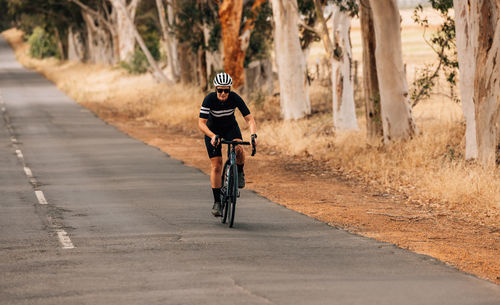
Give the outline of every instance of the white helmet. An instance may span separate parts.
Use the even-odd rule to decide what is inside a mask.
[[[218,73],[215,77],[213,81],[213,85],[216,87],[223,86],[232,86],[232,79],[230,75],[226,73],[222,72],[223,73]]]

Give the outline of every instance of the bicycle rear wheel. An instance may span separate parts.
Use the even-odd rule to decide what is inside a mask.
[[[236,163],[231,166],[228,193],[227,191],[229,201],[228,201],[226,205],[228,210],[229,210],[229,227],[233,227],[235,215],[236,203],[238,192],[238,175]]]
[[[221,196],[221,202],[223,211],[222,215],[221,220],[222,223],[226,223],[227,218],[228,214],[228,205],[229,207],[228,201],[229,203],[228,197],[229,199],[228,193],[229,195],[228,189],[229,183],[229,179],[227,179],[228,175],[229,164],[226,162],[223,169],[222,173]]]

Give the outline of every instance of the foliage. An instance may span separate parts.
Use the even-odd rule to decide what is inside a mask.
[[[307,49],[312,42],[316,42],[321,40],[320,36],[313,29],[316,22],[316,13],[314,0],[298,0],[298,6],[301,17],[302,22],[299,26],[299,30],[301,45],[302,49]]]
[[[160,34],[157,29],[156,27],[149,25],[142,24],[136,27],[139,33],[143,39],[146,46],[155,60],[159,60],[161,55],[160,52]]]
[[[354,17],[358,16],[359,8],[358,0],[328,0],[328,2],[333,3],[333,4],[338,6],[342,12],[346,12],[349,16]]]
[[[245,63],[245,67],[251,62],[255,60],[260,60],[268,58],[270,57],[269,51],[273,38],[273,27],[271,22],[272,10],[268,1],[259,8],[258,13],[255,20],[255,26],[250,37],[250,42],[246,54]],[[251,18],[251,12],[248,5],[244,11],[243,18]]]
[[[54,38],[45,31],[45,30],[40,27],[36,27],[33,32],[29,37],[28,42],[30,46],[29,52],[31,57],[38,58],[42,58],[54,56],[59,57],[56,43]]]
[[[60,45],[66,49],[67,40],[62,38],[67,37],[69,27],[77,28],[81,28],[83,23],[79,7],[68,1],[54,0],[37,1],[39,0],[11,0],[7,1],[7,11],[2,10],[5,4],[1,4],[4,0],[0,0],[0,10],[2,9],[1,18],[4,13],[6,19],[15,26],[23,31],[29,36],[34,32],[35,28],[39,27],[45,31],[54,41],[59,40]]]
[[[120,62],[120,66],[128,72],[128,73],[133,74],[140,74],[148,72],[149,64],[146,57],[146,56],[142,50],[141,51],[140,47],[136,46],[133,54],[129,62],[123,62],[125,61]]]
[[[161,34],[159,32],[154,12],[155,6],[146,6],[142,5],[138,9],[136,16],[137,29],[153,58],[157,61],[159,61],[161,57],[160,38]],[[140,47],[136,46],[131,58],[128,62],[120,62],[120,66],[128,72],[132,74],[139,74],[146,73],[150,66],[146,56]]]
[[[6,0],[0,0],[0,32],[5,30],[9,28],[11,25],[12,20],[12,16],[8,13],[8,1]]]
[[[149,66],[150,66],[146,56],[140,47],[136,45],[134,53],[131,58],[129,62],[121,62],[120,66],[132,74],[138,74],[147,73]],[[150,29],[147,25],[143,24],[137,27],[137,28],[146,45],[152,56],[155,60],[159,60],[161,56],[160,47],[160,42],[159,33],[155,30]]]
[[[432,90],[435,85],[435,81],[439,76],[439,72],[443,71],[450,86],[452,93],[456,83],[456,78],[458,66],[455,33],[455,26],[453,17],[450,15],[450,11],[453,7],[453,0],[430,0],[432,7],[440,12],[441,17],[444,21],[435,33],[431,37],[430,41],[424,38],[438,56],[439,60],[437,65],[428,65],[419,71],[419,75],[413,83],[412,89],[410,93],[410,97],[412,101],[412,106],[415,106],[421,99],[429,98]],[[424,28],[424,35],[429,26],[428,18],[421,16],[423,9],[420,4],[414,11],[413,20]],[[453,95],[451,98],[457,101],[457,97]]]
[[[177,17],[174,27],[178,40],[183,43],[188,43],[195,54],[200,49],[207,50],[213,52],[218,50],[219,43],[222,37],[220,23],[218,16],[218,4],[209,1],[206,3],[199,3],[195,0],[186,0],[181,2],[177,8]],[[208,44],[205,43],[205,35],[203,30],[204,26],[207,26],[209,30]]]

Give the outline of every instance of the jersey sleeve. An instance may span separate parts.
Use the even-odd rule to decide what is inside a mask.
[[[200,112],[199,118],[207,119],[209,118],[210,108],[208,99],[208,95],[204,100],[201,107]]]
[[[250,114],[250,110],[249,109],[243,100],[240,96],[237,96],[237,106],[241,113],[243,117],[244,117]]]

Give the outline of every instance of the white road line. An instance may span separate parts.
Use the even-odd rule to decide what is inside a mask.
[[[19,150],[16,150],[17,157],[20,159],[23,159],[24,157],[21,151],[22,150],[17,149]]]
[[[14,135],[14,131],[10,124],[10,120],[7,114],[1,95],[0,96],[0,100],[1,110],[4,114],[4,119],[7,124],[7,129],[11,136],[10,138],[13,144],[14,149],[18,147],[18,141]],[[72,249],[76,247],[73,244],[66,231],[59,229],[56,230],[58,237],[63,249]],[[37,180],[33,176],[33,174],[30,168],[24,165],[24,171],[30,182],[36,188]],[[35,194],[39,203],[39,204],[46,205],[48,204],[43,192],[39,190],[35,190]],[[22,161],[23,165],[25,164],[23,153],[20,149],[16,149],[15,151],[18,158]],[[56,227],[57,225],[51,218],[50,216],[47,217],[51,227]]]
[[[65,249],[72,249],[76,247],[73,244],[66,231],[62,230],[57,230],[57,234],[62,245],[62,248]]]
[[[36,190],[35,193],[37,198],[39,202],[39,204],[48,204],[42,191]]]
[[[24,167],[24,170],[28,178],[33,178],[33,175],[31,169],[27,167]]]

